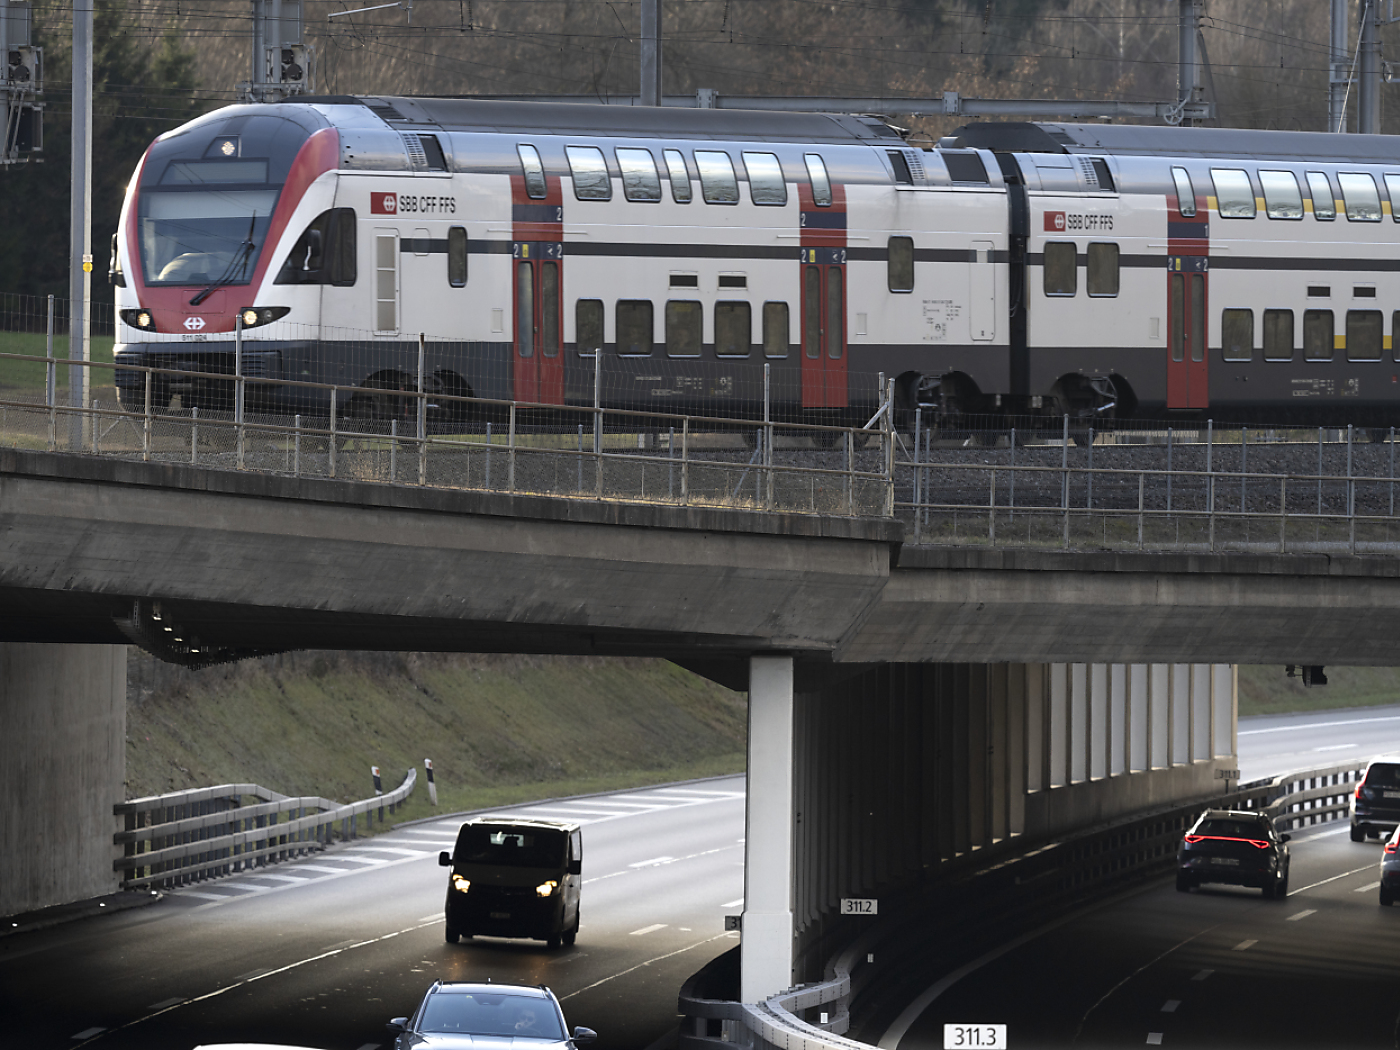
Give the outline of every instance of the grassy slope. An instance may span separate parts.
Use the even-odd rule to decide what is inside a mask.
[[[1301,678],[1287,678],[1282,665],[1250,666],[1242,665],[1239,669],[1239,715],[1277,714],[1302,711],[1371,706],[1400,703],[1400,668],[1354,667],[1326,667],[1328,685],[1305,687]]]
[[[746,699],[661,660],[401,654],[295,653],[195,672],[166,667],[133,649],[130,662],[128,717],[128,798],[226,782],[251,781],[284,793],[321,795],[346,802],[371,795],[370,765],[381,766],[386,789],[400,783],[410,765],[419,769],[419,785],[400,820],[430,815],[421,768],[424,757],[433,759],[442,813],[526,800],[743,771]]]

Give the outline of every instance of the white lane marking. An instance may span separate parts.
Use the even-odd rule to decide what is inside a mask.
[[[350,938],[326,947],[321,950],[325,952],[329,952],[344,948],[358,943],[356,939]]]
[[[1168,1013],[1175,1013],[1182,1002],[1179,1000],[1167,1000],[1161,1008],[1161,1012]]]
[[[376,858],[357,856],[346,854],[341,854],[336,857],[337,860],[364,865],[373,866],[377,866],[390,863],[382,858]],[[423,855],[414,853],[415,858]]]
[[[418,849],[409,849],[384,846],[361,846],[354,849],[355,853],[389,853],[398,855],[419,857],[428,855],[429,851]]]
[[[181,897],[190,897],[204,899],[214,901],[225,901],[235,898],[226,894],[219,894],[180,889],[174,891],[174,895]]]
[[[438,921],[444,919],[444,913],[440,911],[420,918],[416,921],[425,923]]]
[[[650,859],[640,862],[635,862],[628,865],[628,867],[633,869],[666,865],[674,862],[676,858],[669,856],[663,856]]]
[[[155,1004],[151,1004],[147,1009],[154,1010],[159,1010],[176,1005],[185,1001],[184,997],[171,997]]]
[[[1248,949],[1258,943],[1258,939],[1247,939],[1234,946],[1231,950],[1234,951],[1243,951]]]
[[[1316,909],[1307,909],[1288,916],[1285,921],[1298,921],[1308,916],[1316,913]]]
[[[1311,750],[1314,752],[1321,752],[1334,751],[1354,748],[1361,745],[1353,743],[1345,744],[1316,747]]]
[[[1207,979],[1215,973],[1215,969],[1202,969],[1190,979],[1194,981],[1203,981]]]
[[[1371,864],[1340,874],[1300,888],[1294,891],[1294,894],[1303,892],[1350,876],[1365,871],[1372,870],[1375,866],[1374,861]]]
[[[328,874],[340,874],[353,869],[335,868],[309,864],[296,864],[289,870],[308,871],[318,872]]]
[[[1163,1033],[1157,1032],[1151,1032],[1147,1034],[1146,1043],[1149,1045],[1161,1045],[1163,1038]]]
[[[681,948],[647,960],[619,972],[600,979],[567,995],[559,997],[561,1002],[566,1001],[578,995],[604,984],[656,963],[684,953],[721,939],[736,939],[739,934],[731,933],[722,933],[702,940]]]
[[[641,936],[666,928],[667,924],[653,924],[631,932],[630,936]]]
[[[77,1040],[84,1040],[89,1039],[107,1030],[102,1027],[93,1027],[75,1034],[71,1038]]]
[[[744,903],[744,898],[740,898],[733,901],[722,904],[719,906],[722,908],[741,907]]]
[[[228,881],[219,883],[220,888],[231,888],[246,889],[252,892],[257,893],[267,892],[270,888],[264,885],[234,881]]]
[[[1377,889],[1380,885],[1379,880],[1362,886],[1355,889],[1353,892],[1360,893],[1366,892]]]
[[[262,976],[271,972],[271,968],[264,967],[251,970],[234,978],[237,981],[248,981]]]
[[[1314,730],[1318,728],[1386,722],[1400,721],[1400,716],[1387,716],[1376,718],[1345,720],[1326,722],[1316,722],[1262,729],[1241,731],[1237,732],[1237,736],[1247,736],[1281,732]]]
[[[307,883],[313,879],[278,874],[264,873],[247,873],[244,877],[274,880],[287,883],[300,884]]]

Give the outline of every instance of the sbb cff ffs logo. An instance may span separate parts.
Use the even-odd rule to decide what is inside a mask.
[[[371,192],[371,214],[386,215],[398,215],[398,204],[397,193],[387,192]]]
[[[1055,212],[1046,212],[1044,215],[1044,230],[1047,232],[1064,232],[1067,226],[1066,213],[1061,211]]]

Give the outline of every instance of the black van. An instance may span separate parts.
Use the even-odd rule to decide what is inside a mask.
[[[441,852],[439,865],[451,868],[445,905],[446,941],[452,943],[475,934],[545,940],[550,948],[574,944],[579,927],[582,850],[581,830],[579,824],[537,819],[480,818],[461,825],[453,852]]]

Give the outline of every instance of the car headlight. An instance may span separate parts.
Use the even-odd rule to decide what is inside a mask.
[[[536,892],[539,897],[543,898],[547,898],[554,892],[558,885],[557,880],[550,880],[540,884],[536,888]]]
[[[470,880],[455,873],[452,877],[452,884],[457,891],[465,893],[469,891],[471,884]]]

